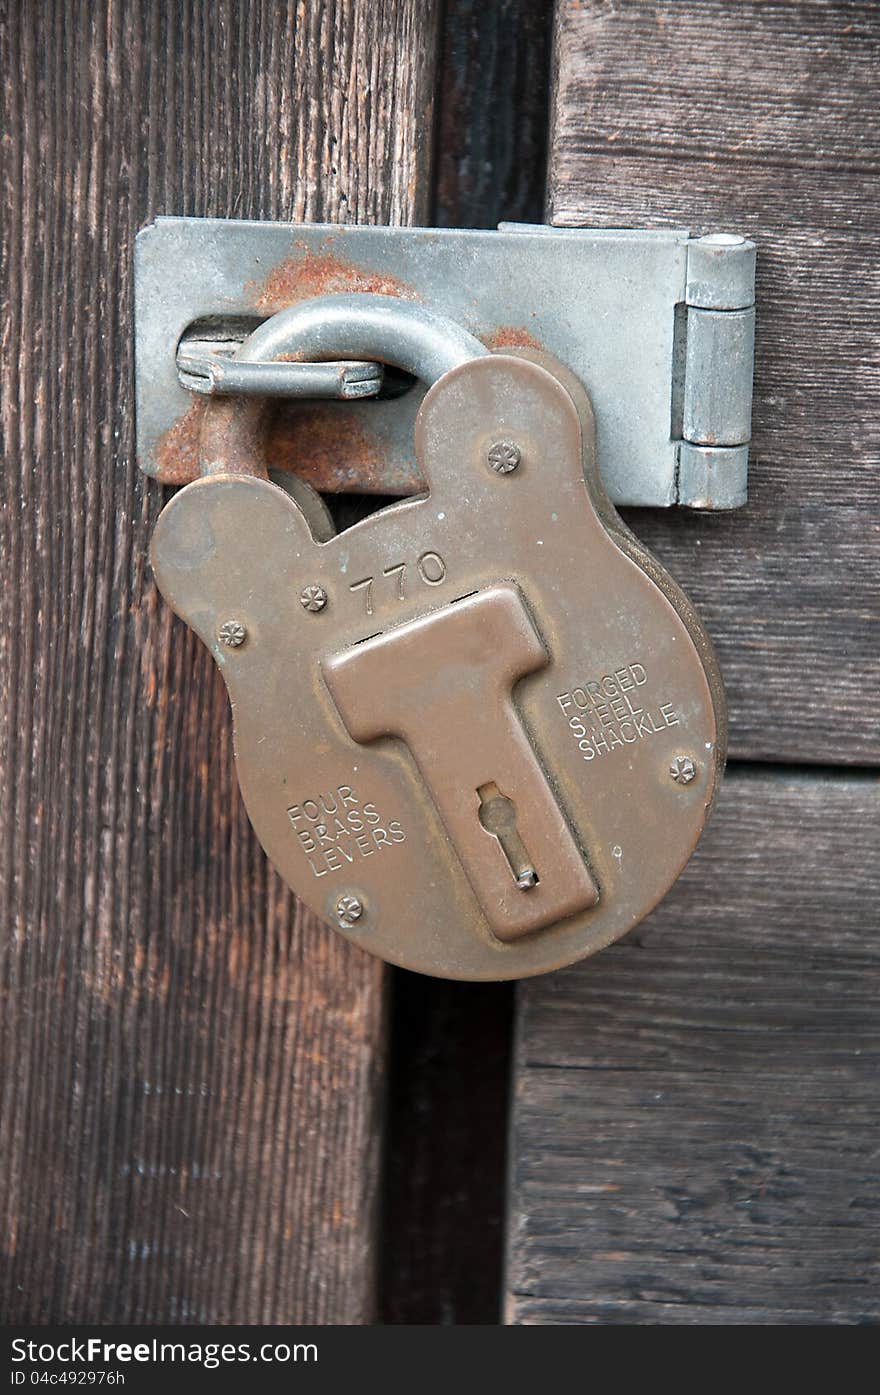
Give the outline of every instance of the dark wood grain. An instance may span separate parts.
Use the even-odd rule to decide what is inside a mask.
[[[252,838],[233,776],[227,699],[205,651],[159,601],[145,559],[160,492],[137,474],[133,455],[131,258],[134,231],[158,213],[367,221],[424,220],[428,196],[437,5],[420,0],[345,0],[299,3],[10,3],[2,11],[5,188],[10,202],[1,243],[4,309],[0,744],[4,795],[0,812],[0,1192],[3,1212],[0,1317],[9,1322],[363,1322],[373,1314],[385,974],[381,967],[297,910]]]
[[[393,973],[387,1146],[388,1166],[384,1199],[381,1285],[383,1322],[398,1324],[458,1325],[499,1323],[502,1305],[506,1151],[514,994],[511,984],[454,983],[399,971]]]
[[[731,750],[736,757],[800,762],[872,764],[880,761],[880,728],[873,713],[880,680],[880,447],[877,265],[880,254],[880,123],[876,122],[880,11],[875,4],[800,0],[796,3],[661,0],[657,3],[558,0],[553,120],[549,166],[549,214],[558,225],[690,226],[695,232],[731,228],[756,237],[759,249],[756,392],[749,507],[739,514],[712,518],[643,512],[627,517],[632,527],[692,594],[717,644],[731,703]]]
[[[446,0],[439,65],[434,218],[438,226],[492,228],[502,221],[543,222],[545,192],[553,0]]]
[[[869,775],[783,773],[746,767],[731,770],[706,839],[670,897],[632,935],[582,966],[520,987],[508,1279],[510,1320],[519,1323],[659,1323],[880,1321],[880,1115],[876,1080],[880,1055],[880,943],[878,939],[880,780]]]

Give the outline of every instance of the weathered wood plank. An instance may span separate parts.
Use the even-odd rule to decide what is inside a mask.
[[[876,119],[880,11],[874,4],[802,0],[798,3],[726,3],[722,0],[601,3],[597,0],[558,0],[554,119],[549,160],[549,214],[555,224],[690,226],[695,232],[729,227],[756,237],[759,248],[756,396],[749,507],[739,515],[708,518],[645,512],[628,517],[632,526],[692,594],[716,642],[729,689],[732,754],[745,759],[876,764],[880,738],[871,698],[880,686],[880,422],[876,409],[880,375],[876,329],[880,312],[880,290],[875,272],[880,253],[880,124]]]
[[[508,1274],[510,1320],[517,1322],[740,1322],[855,1321],[880,1319],[880,1125],[876,1071],[880,1057],[880,945],[877,934],[880,780],[866,776],[809,776],[733,768],[706,838],[673,893],[634,934],[589,962],[520,988]]]
[[[0,815],[0,1166],[3,1218],[0,1314],[6,1322],[359,1322],[373,1314],[384,977],[381,967],[296,910],[252,838],[235,785],[226,696],[205,652],[159,602],[145,560],[160,493],[138,475],[133,456],[131,258],[133,232],[160,212],[327,220],[424,221],[427,204],[437,4],[408,0],[277,3],[34,3],[3,6],[4,185],[11,201],[0,246],[4,307],[0,753],[5,794]]]

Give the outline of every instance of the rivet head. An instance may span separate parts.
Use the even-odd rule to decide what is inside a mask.
[[[230,648],[238,648],[244,643],[247,636],[247,632],[243,624],[236,620],[229,619],[222,624],[218,632],[218,640],[224,645]]]
[[[318,584],[310,584],[303,589],[300,596],[300,601],[304,609],[311,613],[317,613],[323,610],[327,604],[328,598],[326,590]]]
[[[335,905],[335,912],[337,917],[342,924],[351,924],[360,919],[363,913],[363,905],[359,898],[350,894],[345,894],[339,897]]]
[[[511,473],[517,469],[521,462],[522,457],[520,448],[514,443],[510,441],[497,441],[489,449],[487,457],[489,465],[496,473],[504,475]]]
[[[692,782],[696,775],[696,764],[690,757],[678,756],[672,762],[670,766],[670,774],[675,781],[683,786]]]

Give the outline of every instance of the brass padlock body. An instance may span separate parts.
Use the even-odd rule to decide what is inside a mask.
[[[153,539],[153,566],[164,596],[210,648],[230,690],[239,781],[250,818],[269,857],[300,898],[350,939],[389,961],[420,972],[462,979],[507,979],[552,970],[600,949],[633,927],[669,889],[692,853],[713,803],[726,753],[724,692],[709,640],[683,593],[621,523],[603,491],[596,465],[594,424],[586,393],[562,368],[518,355],[495,354],[456,366],[431,387],[419,412],[415,448],[431,492],[372,514],[341,534],[329,536],[286,490],[254,476],[216,473],[183,488],[161,514]],[[498,446],[512,447],[515,469],[493,469]]]

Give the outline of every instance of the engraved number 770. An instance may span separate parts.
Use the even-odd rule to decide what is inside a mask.
[[[419,557],[416,564],[420,578],[426,585],[439,585],[446,578],[446,564],[438,552],[428,550]],[[383,569],[382,577],[389,578],[397,576],[397,600],[404,600],[406,593],[406,585],[407,561]],[[365,610],[367,615],[373,615],[373,585],[375,577],[369,576],[349,585],[352,592],[363,590],[365,599]]]

